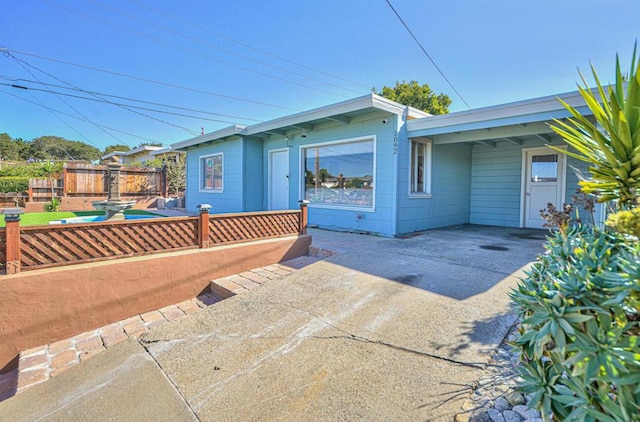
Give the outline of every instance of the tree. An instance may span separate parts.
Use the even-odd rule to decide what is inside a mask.
[[[106,147],[102,153],[102,155],[105,155],[115,151],[122,152],[130,151],[131,148],[127,145],[121,144],[113,144],[115,145],[110,145]]]
[[[7,133],[0,133],[0,159],[3,160],[17,161],[20,160],[20,144],[12,139]]]
[[[446,94],[442,93],[436,95],[427,84],[420,85],[417,81],[413,80],[409,82],[403,81],[401,83],[397,81],[394,87],[384,86],[379,94],[375,87],[371,90],[374,93],[401,104],[413,107],[435,115],[444,114],[448,113],[451,100]]]
[[[63,163],[59,162],[50,162],[48,161],[41,163],[41,170],[44,175],[48,178],[51,190],[51,194],[52,202],[55,198],[55,189],[53,181],[55,176],[58,176],[62,172],[63,168]]]
[[[30,158],[45,160],[77,160],[94,161],[99,159],[101,154],[99,149],[83,142],[70,140],[56,136],[41,136],[32,140],[30,144]]]
[[[184,192],[186,188],[186,166],[185,159],[178,158],[177,160],[166,160],[165,163],[166,169],[167,187],[170,194],[174,194],[176,195],[181,192]]]

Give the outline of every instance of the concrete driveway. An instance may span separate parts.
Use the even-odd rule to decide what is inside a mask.
[[[508,292],[522,274],[520,268],[530,262],[542,251],[544,232],[474,226],[434,230],[409,239],[386,239],[358,236],[347,251],[308,266],[281,280],[276,280],[246,294],[228,299],[202,312],[167,324],[142,337],[140,347],[132,341],[115,350],[125,366],[136,356],[150,357],[157,363],[153,370],[166,375],[166,386],[155,377],[132,377],[128,384],[133,398],[137,390],[159,388],[165,398],[167,385],[175,389],[175,396],[161,405],[180,408],[166,415],[191,413],[190,418],[206,421],[252,420],[452,420],[472,382],[481,377],[484,365],[515,319],[509,311]],[[105,378],[83,363],[68,371],[67,382],[89,377]],[[105,388],[84,386],[93,392],[88,395],[77,389],[78,400],[72,400],[79,413],[66,413],[66,417],[83,414],[79,405]],[[126,420],[126,406],[151,407],[157,404],[148,401],[114,404]],[[38,386],[0,405],[0,416],[6,403],[14,409]],[[56,421],[65,414],[51,411],[28,415]],[[85,363],[100,367],[101,360],[109,359],[109,350]],[[65,383],[66,372],[50,382]],[[127,371],[112,371],[116,378],[127,376]],[[102,394],[100,399],[108,402],[109,394]]]

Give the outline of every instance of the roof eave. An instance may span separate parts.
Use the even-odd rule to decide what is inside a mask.
[[[515,102],[435,116],[425,119],[417,119],[408,122],[407,128],[409,132],[440,131],[445,131],[449,128],[459,128],[468,125],[476,125],[482,122],[486,122],[488,126],[493,126],[500,121],[508,121],[524,123],[528,123],[533,120],[540,121],[561,117],[566,111],[565,107],[557,100],[561,99],[568,104],[577,108],[582,108],[586,105],[584,100],[577,90],[572,92]]]
[[[204,143],[223,139],[235,135],[241,135],[246,128],[246,126],[240,125],[234,125],[212,132],[203,134],[193,138],[169,145],[172,150],[185,150],[189,147]]]

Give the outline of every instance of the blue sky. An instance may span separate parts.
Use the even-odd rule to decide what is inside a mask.
[[[122,142],[132,147],[150,140],[170,144],[234,123],[250,124],[368,94],[371,88],[394,84],[396,80],[416,80],[452,97],[451,112],[467,109],[410,37],[385,0],[245,0],[223,1],[199,0],[24,0],[4,2],[0,20],[0,45],[12,54],[0,56],[0,83],[27,86],[29,90],[0,85],[0,131],[27,140],[43,135],[55,135],[103,147]],[[604,81],[611,81],[615,56],[619,52],[624,67],[628,66],[635,38],[640,38],[640,1],[631,0],[450,1],[389,0],[465,100],[474,108],[575,90],[579,68],[588,75],[591,60]],[[81,90],[192,109],[182,110],[109,97],[109,101],[194,116],[187,117],[136,109],[149,118],[95,98]],[[182,89],[99,72],[96,68],[187,88]],[[54,92],[85,96],[101,101],[88,101],[31,89],[48,89]],[[36,103],[68,114],[53,114]],[[93,68],[73,66],[60,61]]]

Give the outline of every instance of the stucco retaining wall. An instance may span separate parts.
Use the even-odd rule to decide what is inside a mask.
[[[11,362],[21,350],[47,344],[142,313],[157,309],[195,297],[208,288],[211,280],[298,257],[307,254],[311,239],[310,235],[301,235],[212,248],[183,251],[143,257],[139,257],[25,272],[13,275],[0,276],[0,371],[11,368]]]

